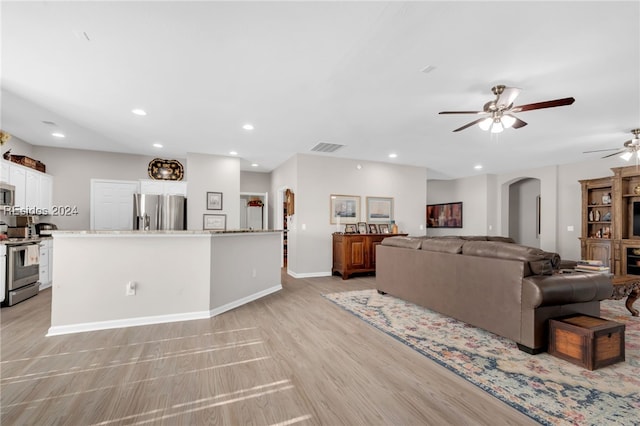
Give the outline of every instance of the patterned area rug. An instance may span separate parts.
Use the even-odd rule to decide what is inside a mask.
[[[589,371],[545,353],[533,357],[519,350],[514,342],[418,306],[387,295],[381,296],[374,289],[327,294],[323,296],[346,310],[452,371],[540,423],[550,425],[640,425],[640,318],[630,316],[622,301],[604,301],[601,305],[601,317],[625,324],[626,361],[593,371]]]

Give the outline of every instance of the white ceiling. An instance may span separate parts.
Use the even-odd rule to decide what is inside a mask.
[[[308,153],[319,141],[346,145],[333,154],[315,154],[428,167],[430,177],[450,178],[511,171],[599,158],[603,153],[583,154],[586,150],[621,147],[640,123],[640,1],[494,2],[399,2],[214,2],[124,2],[2,2],[1,125],[4,130],[35,145],[133,153],[169,158],[184,158],[187,152],[227,155],[232,149],[238,152],[245,170],[270,171],[296,153]],[[530,125],[493,135],[474,126],[457,134],[451,131],[476,118],[472,115],[437,115],[441,110],[480,110],[497,83],[522,88],[516,105],[574,96],[574,105],[517,114]],[[139,106],[149,113],[140,118],[129,111]],[[59,141],[49,134],[60,129],[67,137]],[[256,127],[251,133],[241,128],[247,121]],[[151,147],[154,141],[164,144],[163,150]],[[435,68],[429,74],[420,71],[429,65]]]

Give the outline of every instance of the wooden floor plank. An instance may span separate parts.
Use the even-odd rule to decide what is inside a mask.
[[[537,423],[427,358],[355,317],[322,297],[323,293],[374,288],[375,277],[359,277],[343,280],[339,277],[295,279],[283,273],[283,290],[213,318],[209,319],[46,337],[50,322],[51,288],[27,301],[1,310],[0,424],[104,424],[274,425],[279,424],[321,425],[439,425],[502,424],[525,425]]]

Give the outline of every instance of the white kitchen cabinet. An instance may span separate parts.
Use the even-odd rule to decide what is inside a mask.
[[[182,195],[187,196],[187,182],[183,181],[173,181],[151,180],[140,180],[140,192],[143,194],[161,194]]]
[[[10,166],[9,162],[4,160],[0,160],[0,182],[10,183],[9,182],[9,178],[10,180],[9,174]]]
[[[53,179],[51,175],[40,173],[39,176],[39,208],[51,211],[52,201]]]
[[[40,267],[39,278],[40,286],[40,290],[50,287],[52,283],[52,273],[53,239],[44,239],[40,244],[39,263]]]
[[[53,180],[52,176],[14,163],[4,162],[3,167],[8,165],[9,183],[15,186],[15,207],[27,208],[33,211],[39,211],[50,210],[52,202],[52,194]]]
[[[10,174],[9,183],[15,187],[15,206],[18,207],[26,208],[26,168],[21,166],[17,166],[12,164],[10,167]]]
[[[25,202],[25,206],[30,209],[33,208],[39,208],[40,196],[40,182],[39,173],[31,170],[26,170],[26,181]]]

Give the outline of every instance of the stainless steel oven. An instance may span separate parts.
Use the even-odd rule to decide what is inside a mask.
[[[11,306],[37,294],[39,290],[39,245],[37,241],[26,243],[22,243],[7,245],[6,262],[6,295],[4,303],[7,306]]]

